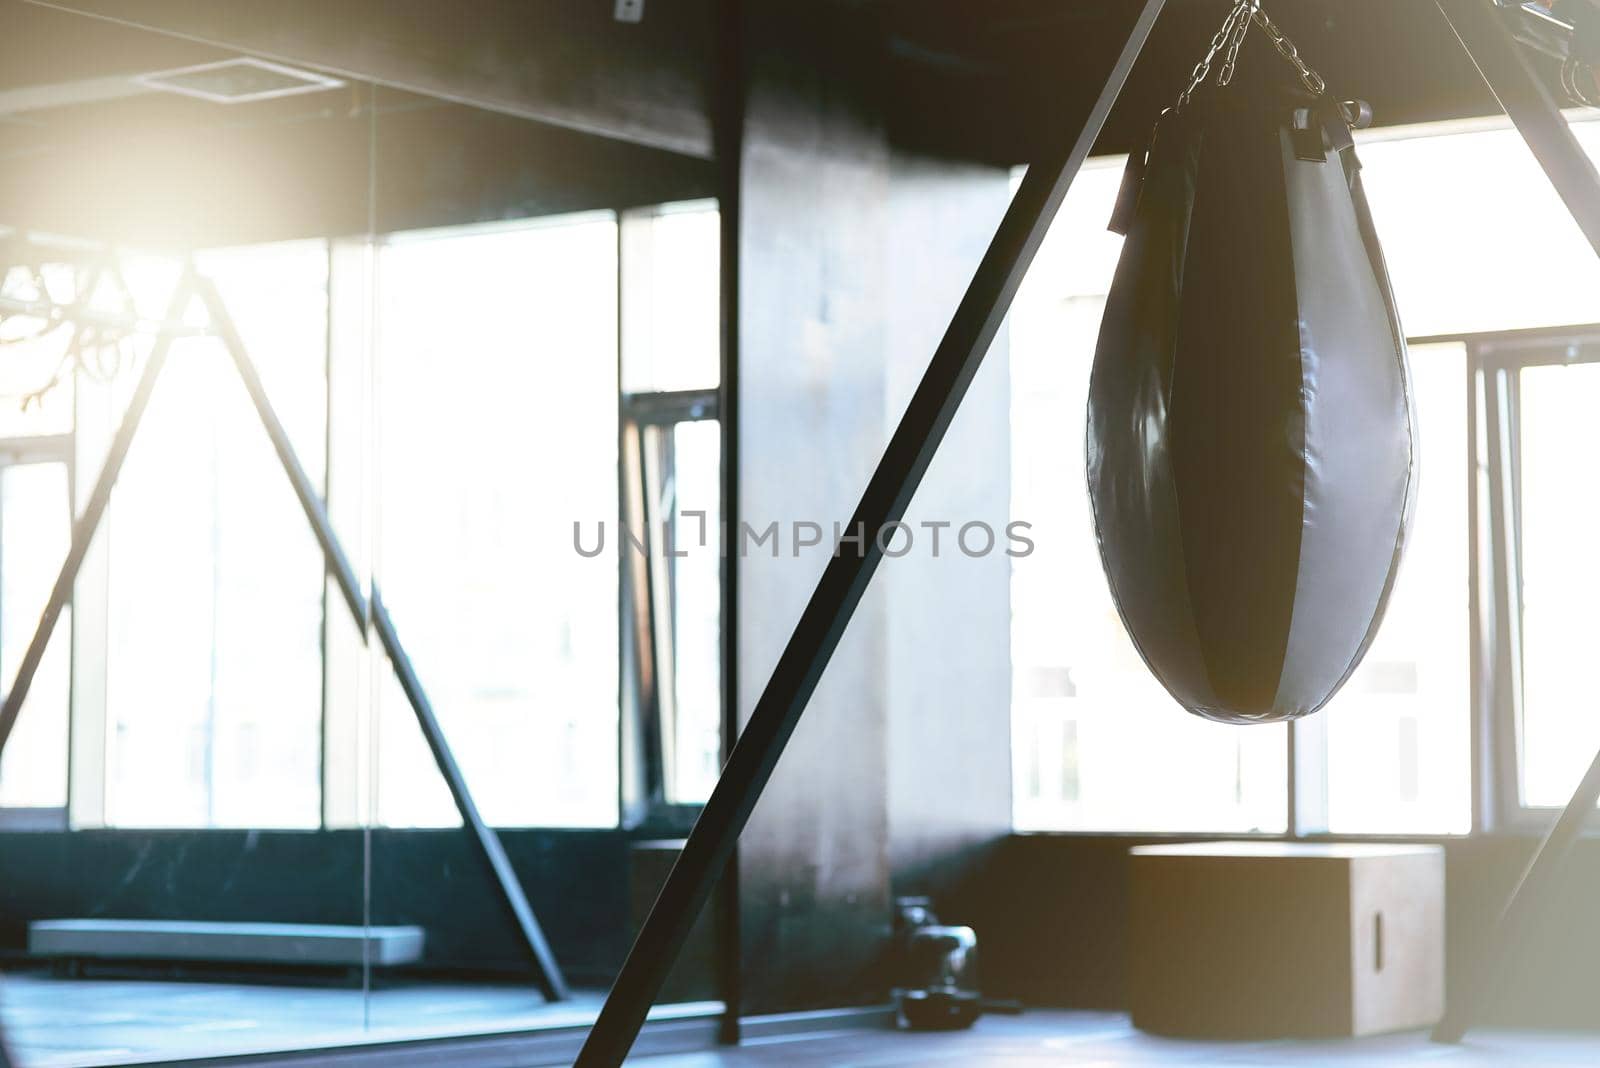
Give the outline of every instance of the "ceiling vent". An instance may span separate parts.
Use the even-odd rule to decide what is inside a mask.
[[[345,84],[339,79],[253,58],[241,57],[232,59],[140,75],[134,80],[149,89],[171,92],[222,104],[248,103],[337,88]]]

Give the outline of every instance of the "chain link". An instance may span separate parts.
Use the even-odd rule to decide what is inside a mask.
[[[1296,47],[1266,13],[1261,7],[1257,6],[1254,10],[1254,20],[1268,35],[1277,50],[1296,70],[1304,86],[1315,96],[1320,96],[1325,92],[1326,84],[1323,78],[1317,72],[1310,68],[1300,56]]]
[[[1230,83],[1235,72],[1239,51],[1251,25],[1251,16],[1241,18],[1229,42],[1224,62],[1217,80],[1218,86],[1226,86]],[[1259,9],[1259,0],[1252,0],[1251,4],[1252,14]]]
[[[1218,52],[1232,39],[1241,21],[1248,29],[1249,15],[1256,0],[1238,0],[1229,13],[1221,28],[1214,36],[1205,55],[1193,68],[1189,84],[1178,97],[1177,108],[1180,109],[1187,104],[1194,90],[1204,83],[1210,72],[1211,65]]]
[[[1266,13],[1260,0],[1238,0],[1231,9],[1222,26],[1212,39],[1205,55],[1193,68],[1189,83],[1178,98],[1176,107],[1179,111],[1188,103],[1194,91],[1204,83],[1219,52],[1224,56],[1217,80],[1218,86],[1226,86],[1231,82],[1236,66],[1238,54],[1252,22],[1260,26],[1268,36],[1277,51],[1293,66],[1306,89],[1316,96],[1322,96],[1326,90],[1325,80],[1301,58],[1296,47]]]

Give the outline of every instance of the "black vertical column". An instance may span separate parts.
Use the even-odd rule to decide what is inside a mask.
[[[621,1064],[689,930],[711,892],[849,622],[882,555],[873,538],[863,551],[834,555],[793,632],[681,856],[641,932],[576,1063],[582,1068]],[[1060,148],[1030,167],[847,526],[875,532],[903,516],[1072,181],[1089,152],[1164,2],[1145,0],[1132,24],[1126,42],[1111,64],[1103,88],[1084,115],[1064,120]]]

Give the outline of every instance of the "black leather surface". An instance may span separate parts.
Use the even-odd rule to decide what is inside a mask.
[[[1151,671],[1187,710],[1230,723],[1273,721],[1309,714],[1325,704],[1356,666],[1377,628],[1398,564],[1414,491],[1413,413],[1403,337],[1348,136],[1330,109],[1312,111],[1327,159],[1306,158],[1306,134],[1294,135],[1294,111],[1311,103],[1305,96],[1280,92],[1264,99],[1219,93],[1160,120],[1104,317],[1090,385],[1086,470],[1102,561],[1123,620]]]

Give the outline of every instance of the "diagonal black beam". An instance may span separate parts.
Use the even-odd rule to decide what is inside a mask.
[[[271,404],[257,370],[213,282],[197,276],[195,284],[209,317],[210,327],[227,350],[324,555],[328,571],[332,574],[350,613],[358,624],[365,624],[368,608],[358,578],[336,535],[320,493],[300,462],[286,431]]]
[[[1501,8],[1492,0],[1437,0],[1437,5],[1489,87],[1529,147],[1590,244],[1600,253],[1600,175],[1574,136],[1560,109],[1559,104],[1523,49],[1516,44],[1508,18],[1516,12]]]
[[[1525,141],[1596,253],[1600,255],[1600,176],[1561,115],[1560,106],[1513,37],[1512,12],[1488,0],[1437,0],[1439,9]],[[1435,1042],[1458,1043],[1472,1024],[1494,982],[1504,974],[1530,923],[1541,911],[1577,838],[1600,798],[1600,757],[1598,753],[1560,816],[1542,840],[1448,1002],[1445,1015],[1430,1035]]]
[[[152,348],[83,512],[75,520],[68,552],[11,687],[0,703],[0,753],[8,740],[28,694],[61,611],[71,599],[75,581],[109,501],[117,479],[171,347],[194,291],[186,275],[173,293],[161,330]]]
[[[357,577],[336,535],[323,500],[299,460],[286,431],[271,404],[257,370],[212,281],[200,277],[194,282],[209,315],[211,327],[228,351],[320,546],[327,564],[355,621],[362,626],[363,640],[369,642],[367,620],[370,609],[371,622],[470,835],[527,947],[541,990],[549,1000],[565,1000],[569,993],[558,965],[496,832],[483,820],[424,689],[374,582],[369,601],[363,597]]]
[[[1071,183],[1089,153],[1165,1],[1144,0],[1098,96],[1078,122],[1064,121],[1069,130],[1055,154],[1030,166],[856,508],[848,529],[870,531],[859,553],[836,553],[823,573],[685,846],[645,923],[576,1062],[575,1068],[609,1068],[623,1062],[688,933],[709,897],[881,558],[876,532],[902,519]]]
[[[496,832],[482,819],[415,670],[402,645],[377,584],[372,585],[371,604],[374,628],[440,771],[485,863],[493,876],[532,957],[542,991],[549,1000],[565,1000],[569,994],[558,965]]]

